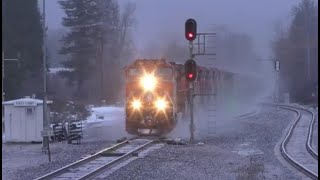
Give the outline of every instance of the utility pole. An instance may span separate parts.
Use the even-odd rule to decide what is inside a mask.
[[[43,25],[42,23],[43,29],[43,131],[46,132],[50,131],[49,130],[49,124],[47,116],[47,97],[46,76],[47,72],[46,63],[46,34],[45,7],[45,0],[43,0]],[[49,139],[49,134],[47,133],[46,135],[44,132],[43,136],[43,150],[47,151],[48,153],[49,163],[51,160],[50,154]]]
[[[105,89],[104,86],[104,66],[103,51],[103,33],[101,32],[100,42],[99,46],[100,44],[99,50],[100,48],[99,56],[101,64],[99,65],[101,66],[100,68],[100,72],[101,78],[100,76],[101,83],[100,81],[101,85],[101,97],[100,101],[103,105],[105,99],[104,92],[105,94],[104,89]]]
[[[100,21],[101,19],[100,32],[100,62],[101,62],[100,66],[101,80],[101,98],[100,100],[102,105],[104,105],[106,97],[105,96],[105,87],[104,70],[105,66],[104,61],[104,37],[105,33],[104,35],[105,26],[104,28],[105,22],[105,17],[106,16],[102,15]],[[103,14],[102,12],[104,12],[103,7],[105,7],[103,3],[105,2],[102,0],[101,0],[99,1],[100,5],[99,11]]]
[[[278,103],[279,103],[280,99],[279,101],[280,97],[279,99],[280,89],[280,77],[279,73],[280,69],[280,61],[277,60],[273,62],[275,62],[275,68],[276,82],[275,87],[276,85],[275,90],[275,102]]]
[[[2,53],[2,102],[3,102],[5,98],[4,88],[4,84],[5,70],[4,72],[5,68],[5,61],[19,61],[19,57],[16,59],[5,59],[4,54],[5,54],[3,50]]]
[[[311,80],[311,71],[310,64],[311,66],[310,51],[310,19],[311,17],[309,11],[310,9],[309,4],[307,7],[305,17],[306,15],[306,32],[305,30],[306,36],[306,45],[307,53],[306,51],[307,65],[306,69],[307,73],[307,79],[308,85]]]
[[[4,84],[5,72],[5,61],[19,61],[19,59],[10,59],[5,59],[4,54],[5,54],[3,50],[2,53],[2,134],[3,132],[3,126],[4,112],[3,103],[5,100]],[[18,53],[18,58],[19,58],[19,54]]]

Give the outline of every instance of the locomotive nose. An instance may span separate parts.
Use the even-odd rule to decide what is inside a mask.
[[[152,93],[150,92],[146,93],[146,94],[144,98],[147,103],[151,103],[153,101],[154,97]]]

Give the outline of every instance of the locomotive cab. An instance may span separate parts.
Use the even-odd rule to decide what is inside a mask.
[[[125,71],[126,77],[126,103],[125,107],[126,129],[128,133],[137,135],[144,134],[143,131],[148,130],[154,134],[165,134],[171,131],[174,127],[176,123],[175,101],[176,93],[176,88],[174,68],[175,67],[163,60],[137,60],[135,63],[127,67]]]

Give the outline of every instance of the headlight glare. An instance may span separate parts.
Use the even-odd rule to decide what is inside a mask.
[[[159,110],[165,110],[163,109],[167,108],[167,102],[163,99],[158,99],[155,103],[156,108]]]
[[[141,102],[138,100],[133,100],[132,105],[133,109],[137,109],[137,110],[141,108]]]
[[[156,86],[157,82],[155,77],[153,76],[155,75],[150,74],[146,74],[141,78],[140,83],[142,86],[144,90],[149,91],[153,91]]]

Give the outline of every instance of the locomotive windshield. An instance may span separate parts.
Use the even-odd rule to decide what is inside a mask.
[[[161,67],[159,68],[157,68],[155,74],[155,75],[161,79],[166,80],[171,80],[172,78],[172,70],[171,68]]]
[[[133,68],[129,69],[129,76],[132,77],[138,76],[142,74],[142,70],[137,68]]]
[[[173,75],[173,72],[171,68],[163,67],[159,67],[154,71],[154,75],[158,78],[164,80],[171,80]],[[144,72],[143,69],[137,68],[130,68],[128,72],[128,78],[134,79],[138,78],[142,76]]]

